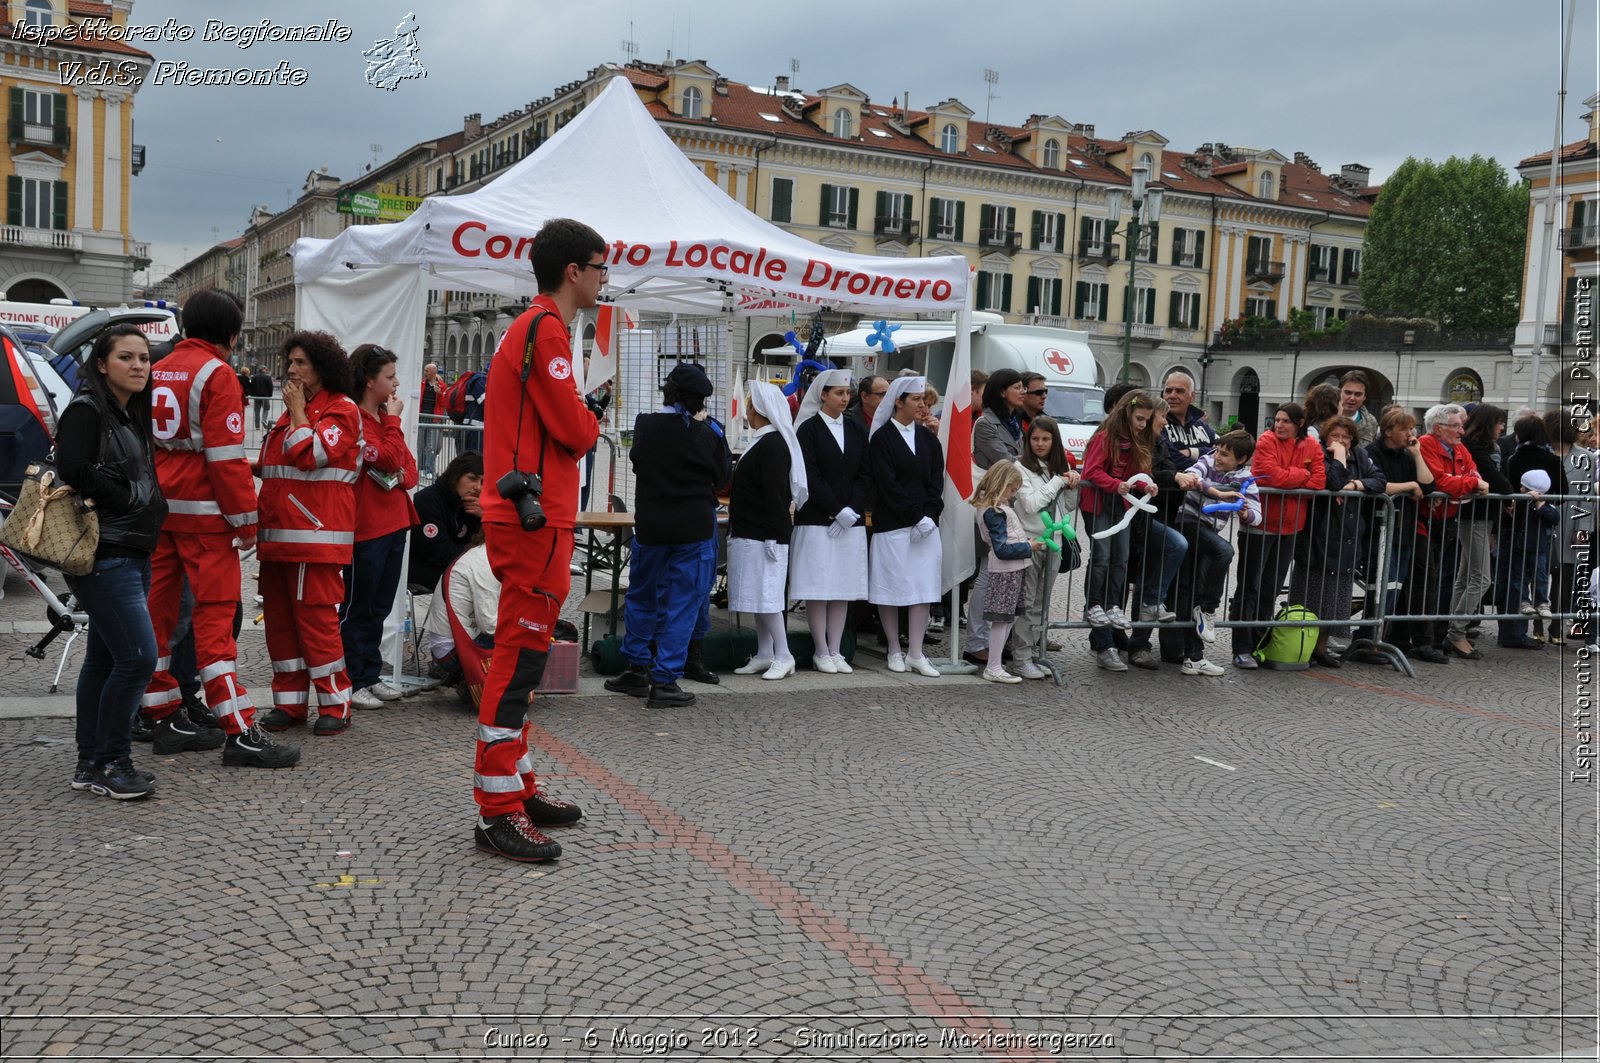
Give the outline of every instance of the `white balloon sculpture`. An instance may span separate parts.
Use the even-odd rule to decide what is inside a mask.
[[[1129,525],[1138,511],[1142,511],[1154,514],[1158,510],[1145,494],[1136,493],[1131,490],[1124,497],[1127,507],[1120,521],[1114,525],[1092,534],[1092,539],[1103,539],[1117,534]],[[1139,472],[1125,481],[1130,485],[1142,483],[1154,489],[1156,485],[1149,475]]]

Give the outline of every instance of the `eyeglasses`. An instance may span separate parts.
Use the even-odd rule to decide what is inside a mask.
[[[599,263],[588,262],[579,264],[580,269],[594,269],[599,271],[603,280],[609,275],[609,265],[604,263]]]
[[[1041,397],[1048,396],[1049,392],[1049,388],[1040,388],[1026,391],[1025,394],[1032,396]]]
[[[880,398],[886,397],[887,393],[887,389],[880,391],[876,390],[866,393],[869,395]]]

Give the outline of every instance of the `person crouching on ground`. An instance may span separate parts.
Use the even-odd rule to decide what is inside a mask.
[[[757,630],[757,652],[750,662],[735,671],[739,674],[762,674],[762,679],[779,680],[795,673],[795,661],[789,649],[785,622],[787,573],[794,507],[804,504],[809,494],[805,466],[781,389],[764,381],[751,381],[746,418],[755,438],[734,469],[729,507],[728,579],[730,612],[751,613]]]
[[[1024,587],[1026,574],[1034,554],[1045,550],[1044,544],[1029,539],[1012,504],[1022,486],[1022,473],[1013,462],[998,462],[990,467],[976,487],[969,501],[978,516],[980,538],[989,546],[987,595],[982,605],[984,619],[989,622],[989,655],[981,679],[999,683],[1020,683],[1023,677],[1006,671],[1002,663],[1004,650],[1016,618],[1027,606]]]

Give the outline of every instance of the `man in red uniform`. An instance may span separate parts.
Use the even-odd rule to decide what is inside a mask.
[[[244,453],[244,399],[239,380],[226,361],[243,324],[237,299],[227,292],[209,288],[189,298],[182,311],[184,337],[153,371],[152,430],[157,446],[155,468],[170,510],[153,557],[149,604],[158,647],[157,665],[143,702],[154,727],[154,753],[160,755],[225,746],[223,761],[228,765],[270,767],[292,765],[299,751],[273,744],[254,725],[254,705],[237,675],[234,621],[240,598],[240,550],[255,545],[258,519],[254,481]],[[208,705],[226,733],[194,727],[182,710],[182,693],[170,670],[171,641],[177,621],[185,577],[195,597],[192,620],[196,662]]]
[[[598,421],[586,406],[574,368],[568,330],[576,310],[594,306],[607,273],[605,242],[592,228],[570,219],[552,219],[537,233],[531,257],[540,294],[506,333],[491,362],[485,398],[483,524],[491,569],[501,582],[494,657],[481,700],[473,792],[481,813],[474,834],[477,848],[521,862],[554,860],[562,849],[537,827],[571,825],[582,816],[577,806],[542,795],[538,788],[526,742],[526,714],[546,665],[551,634],[569,590],[580,460],[598,439]],[[527,480],[542,480],[543,527],[531,528]]]

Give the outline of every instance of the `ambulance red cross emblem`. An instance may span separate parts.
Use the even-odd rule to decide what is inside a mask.
[[[1043,353],[1044,360],[1057,372],[1063,374],[1069,374],[1073,368],[1073,363],[1070,357],[1058,349],[1048,347]]]

